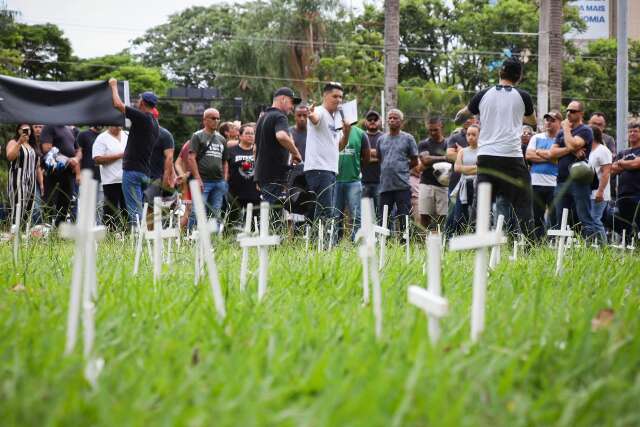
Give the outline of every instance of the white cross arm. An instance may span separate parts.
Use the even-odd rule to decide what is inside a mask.
[[[180,232],[176,229],[164,229],[160,231],[160,239],[170,238],[174,237],[178,237],[179,233]],[[154,231],[149,231],[145,233],[145,238],[148,240],[155,240],[156,238],[156,232]]]
[[[381,226],[375,225],[374,224],[373,229],[376,234],[380,234],[386,236],[390,236],[390,230],[387,228]]]
[[[502,232],[492,231],[456,237],[451,239],[449,244],[450,250],[465,250],[482,248],[505,244],[508,241]]]
[[[278,245],[281,239],[280,236],[268,236],[264,237],[251,237],[243,238],[240,242],[240,247],[250,247],[271,246]]]
[[[436,295],[421,287],[413,285],[408,287],[408,301],[422,310],[429,315],[437,317],[443,317],[447,315],[449,311],[448,301],[443,297]]]
[[[69,223],[61,223],[59,226],[59,233],[61,237],[68,239],[73,239],[78,238],[83,235],[89,236],[93,236],[94,239],[99,240],[103,239],[106,234],[106,228],[103,226],[97,226],[93,227],[88,231],[84,231],[79,229],[77,225]]]
[[[558,230],[553,229],[547,231],[547,235],[552,236],[568,237],[572,237],[574,234],[572,230],[562,230],[558,229]]]

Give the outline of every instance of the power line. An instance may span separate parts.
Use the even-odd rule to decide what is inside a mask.
[[[303,79],[288,77],[251,75],[228,73],[216,73],[217,77],[237,78],[248,80],[266,80],[271,81],[294,82],[315,85],[327,84],[331,80],[309,79]],[[458,94],[474,94],[478,91],[458,88],[426,88],[422,86],[403,85],[399,83],[398,87],[407,90],[420,90],[430,92],[437,92],[454,91]],[[616,103],[616,99],[582,97],[578,95],[569,93],[563,93],[563,99],[578,98],[585,101],[610,102]],[[355,82],[345,83],[345,85],[376,88],[383,89],[385,84],[354,81]],[[70,61],[47,61],[35,59],[24,59],[23,62],[35,62],[45,64],[78,64],[78,62]],[[83,66],[105,68],[113,70],[120,68],[121,66],[107,64],[89,63],[82,63]],[[0,60],[8,60],[13,58],[0,56]],[[629,102],[640,102],[640,99],[630,99]],[[143,64],[133,64],[137,66]]]
[[[227,41],[244,41],[264,43],[273,43],[282,44],[294,47],[297,46],[327,46],[340,49],[358,48],[373,51],[383,51],[384,45],[352,43],[346,46],[345,42],[325,41],[314,41],[298,39],[273,38],[230,35],[216,35],[219,39]],[[452,50],[448,51],[440,49],[405,46],[401,46],[401,51],[405,54],[410,53],[414,54],[445,55],[480,56],[491,57],[496,57],[500,58],[504,56],[504,51],[489,51],[465,49]],[[126,32],[138,34],[144,34],[146,31],[130,27],[97,26],[71,23],[44,21],[46,20],[25,20],[25,23],[44,24],[52,24],[64,27],[75,27],[84,29],[90,31],[109,32],[113,31],[120,32]],[[607,56],[575,55],[576,58],[585,59],[604,60],[610,62],[616,62],[616,56]],[[527,56],[535,58],[539,54],[531,52]],[[640,61],[640,58],[629,58],[633,61]]]

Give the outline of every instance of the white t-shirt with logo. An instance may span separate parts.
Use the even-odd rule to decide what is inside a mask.
[[[120,132],[120,137],[119,139],[113,136],[107,131],[106,131],[98,135],[93,145],[92,152],[92,158],[95,158],[99,156],[112,155],[124,152],[127,142],[128,134],[123,131]],[[111,163],[104,165],[100,165],[100,171],[101,181],[103,185],[121,183],[123,174],[122,165],[122,159],[119,159]]]
[[[337,112],[332,116],[324,107],[321,106],[314,108],[319,118],[318,124],[314,125],[309,118],[307,124],[307,132],[306,149],[304,165],[304,171],[317,170],[331,171],[337,174],[339,161],[339,143],[342,133],[335,127],[342,125],[340,116]]]
[[[594,150],[592,150],[589,156],[589,163],[596,171],[599,180],[601,180],[603,172],[601,167],[604,165],[608,165],[612,164],[612,155],[610,151],[606,146],[602,144],[598,144],[598,147]],[[610,179],[605,188],[603,193],[603,197],[604,201],[611,201],[610,186]],[[593,190],[591,195],[591,199],[595,199],[596,194],[597,190]]]
[[[477,93],[470,102],[468,108],[471,113],[480,116],[480,124],[481,128],[479,136],[478,150],[478,156],[515,157],[523,157],[520,137],[522,132],[523,118],[534,113],[533,103],[531,97],[527,92],[514,87],[497,85],[485,89]]]

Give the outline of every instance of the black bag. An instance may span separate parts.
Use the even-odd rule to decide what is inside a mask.
[[[316,199],[317,197],[314,191],[308,191],[308,187],[304,173],[304,164],[299,164],[291,167],[289,174],[288,172],[286,199],[283,204],[285,209],[291,213],[304,215],[308,213],[311,208],[315,207]]]

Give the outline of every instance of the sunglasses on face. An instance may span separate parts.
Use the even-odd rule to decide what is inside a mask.
[[[569,109],[568,109],[565,111],[569,114],[571,114],[581,112],[581,110]]]
[[[510,92],[513,88],[512,86],[506,85],[496,85],[496,90],[499,91],[503,89],[508,92]]]

